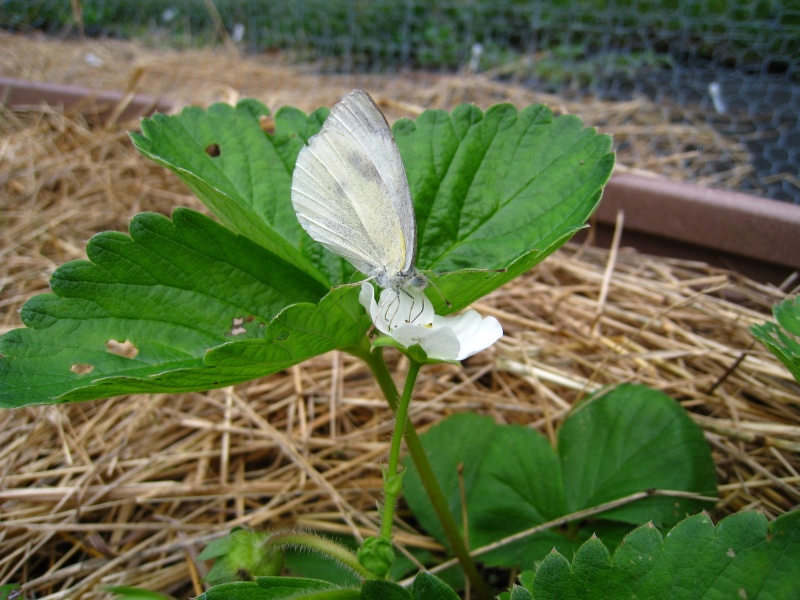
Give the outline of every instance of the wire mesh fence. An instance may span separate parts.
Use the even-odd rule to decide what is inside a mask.
[[[643,97],[661,107],[661,121],[619,140],[619,150],[635,143],[638,157],[647,156],[647,168],[656,168],[662,158],[680,168],[681,160],[704,163],[693,179],[705,184],[719,184],[800,205],[800,3],[795,0],[575,0],[455,0],[435,2],[420,0],[301,0],[282,2],[259,0],[139,0],[85,0],[76,4],[53,0],[5,0],[0,6],[0,24],[11,29],[39,28],[49,32],[82,29],[89,35],[138,36],[154,29],[166,31],[175,42],[202,44],[230,38],[252,52],[277,51],[321,73],[371,73],[413,70],[480,73],[500,81],[524,85],[571,100],[628,102]],[[653,130],[672,125],[672,136],[684,136],[674,144],[660,142],[641,152],[642,144]],[[694,126],[731,143],[710,149]]]

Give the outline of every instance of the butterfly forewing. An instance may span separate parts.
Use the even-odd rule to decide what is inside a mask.
[[[313,138],[309,146],[303,150],[298,158],[293,180],[293,202],[300,222],[312,237],[328,249],[350,261],[357,268],[366,274],[384,259],[380,247],[375,244],[368,224],[379,215],[371,214],[372,204],[358,203],[352,199],[365,195],[373,198],[379,191],[379,186],[375,184],[374,179],[355,178],[344,154],[352,143],[342,136],[332,133]]]
[[[299,154],[293,176],[292,200],[301,224],[314,239],[330,250],[346,259],[367,275],[384,275],[390,279],[411,268],[414,260],[416,237],[414,213],[404,169],[390,129],[382,114],[367,93],[357,89],[333,108],[322,129]]]

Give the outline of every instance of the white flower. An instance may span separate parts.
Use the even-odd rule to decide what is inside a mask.
[[[369,282],[362,282],[359,302],[364,306],[377,329],[407,348],[418,343],[431,359],[448,360],[462,360],[490,346],[503,335],[501,324],[493,317],[482,318],[476,310],[469,310],[460,315],[446,316],[436,315],[431,303],[422,292],[409,288],[400,292],[389,289],[382,290],[379,303],[375,301],[374,288]]]

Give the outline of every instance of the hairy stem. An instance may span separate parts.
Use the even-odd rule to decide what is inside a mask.
[[[452,549],[470,582],[482,600],[491,600],[494,596],[488,585],[483,581],[458,529],[458,526],[448,507],[447,501],[435,476],[412,422],[407,422],[404,435],[407,448]],[[368,364],[392,410],[397,412],[399,394],[383,357],[382,348],[376,348],[373,352],[356,354]]]
[[[405,431],[409,404],[411,399],[413,390],[421,365],[411,359],[403,394],[395,410],[395,427],[392,438],[387,471],[384,476],[384,504],[382,514],[381,537],[391,540],[395,504],[402,490],[401,481],[398,476],[400,457],[400,452]]]
[[[264,543],[264,550],[268,551],[278,548],[292,547],[296,548],[301,547],[325,555],[350,569],[365,579],[375,579],[374,575],[362,566],[353,552],[341,545],[329,539],[305,532],[289,531],[272,534]]]

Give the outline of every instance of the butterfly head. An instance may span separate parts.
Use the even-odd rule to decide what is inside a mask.
[[[391,289],[397,292],[410,288],[420,291],[426,288],[430,283],[427,277],[417,270],[413,265],[410,269],[393,274],[384,271],[375,275],[375,280],[379,287],[386,289]]]

